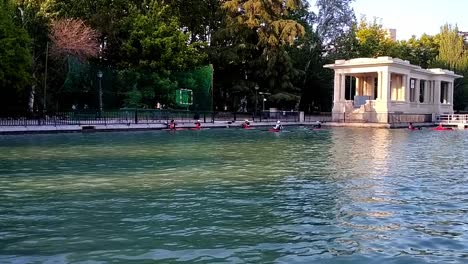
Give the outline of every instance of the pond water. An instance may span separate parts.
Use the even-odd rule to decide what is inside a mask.
[[[272,133],[260,130],[220,129],[170,132],[166,131],[0,136],[0,263],[380,263],[468,263],[468,131],[420,131],[338,128],[312,131],[299,127],[289,129],[288,133]]]

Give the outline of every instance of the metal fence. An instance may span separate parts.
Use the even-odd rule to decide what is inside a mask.
[[[432,114],[413,114],[393,113],[389,113],[388,116],[388,123],[394,124],[403,123],[431,123],[433,122],[432,118]]]
[[[323,113],[308,114],[304,116],[304,121],[307,122],[317,122],[315,121],[324,122],[332,122],[332,113],[326,112],[321,112]]]
[[[128,125],[133,124],[164,124],[172,120],[181,123],[189,123],[198,120],[204,123],[242,121],[246,119],[258,122],[271,122],[279,120],[286,122],[299,122],[299,112],[270,112],[266,111],[257,113],[213,112],[198,112],[190,111],[168,110],[129,109],[128,109],[123,109],[116,111],[107,111],[103,112],[95,111],[82,111],[62,112],[31,118],[22,117],[0,118],[0,126],[43,126],[72,125],[101,125],[124,124]]]
[[[334,114],[332,118],[334,122],[349,123],[386,123],[390,124],[413,123],[432,123],[432,114],[417,114],[395,113],[384,113],[366,112],[364,113],[350,113]]]

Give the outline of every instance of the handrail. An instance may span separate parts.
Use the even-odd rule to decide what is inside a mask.
[[[468,124],[468,114],[444,114],[442,115],[438,115],[436,118],[436,122],[439,123],[449,125]]]

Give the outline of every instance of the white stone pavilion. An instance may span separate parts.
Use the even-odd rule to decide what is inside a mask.
[[[338,60],[333,64],[328,64],[323,67],[335,70],[334,84],[333,121],[353,120],[359,122],[390,123],[395,115],[410,122],[433,122],[435,115],[453,113],[453,100],[454,80],[463,77],[451,71],[442,69],[424,69],[401,59],[388,57],[379,57],[377,58],[362,58],[347,60]]]

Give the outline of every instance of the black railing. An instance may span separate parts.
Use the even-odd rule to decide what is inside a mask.
[[[318,113],[306,114],[304,117],[304,121],[307,122],[317,122],[315,121],[324,122],[332,122],[332,113],[326,112],[322,112]]]
[[[246,119],[258,122],[271,122],[279,120],[286,122],[299,122],[299,112],[280,111],[276,112],[261,112],[256,116],[252,113],[218,112],[200,112],[177,110],[160,110],[138,109],[120,109],[122,110],[101,112],[97,111],[82,111],[62,112],[36,117],[29,117],[31,118],[22,117],[0,118],[0,126],[42,126],[46,125],[50,126],[67,125],[108,125],[123,124],[127,125],[136,124],[165,124],[173,120],[179,123],[190,123],[196,120],[205,123],[242,121]]]
[[[403,123],[432,123],[432,114],[414,114],[394,113],[389,113],[388,116],[388,123],[394,124]]]
[[[432,123],[432,114],[419,114],[397,113],[382,113],[366,112],[364,113],[349,113],[333,114],[333,122],[350,123],[385,123],[392,124],[415,123]]]

